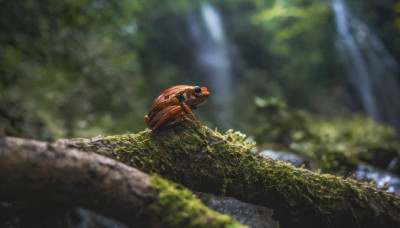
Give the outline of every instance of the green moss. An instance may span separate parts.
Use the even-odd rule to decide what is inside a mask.
[[[328,121],[322,118],[313,118],[313,121],[308,121],[308,128],[312,136],[309,141],[298,142],[293,145],[304,153],[308,158],[312,160],[324,171],[333,173],[340,168],[340,165],[344,163],[356,164],[362,161],[370,160],[375,156],[373,151],[380,150],[395,150],[399,155],[400,147],[396,140],[397,135],[393,128],[379,124],[368,118],[359,115],[355,115],[349,118],[337,118],[334,120]]]
[[[237,144],[245,147],[246,148],[250,149],[255,146],[255,143],[248,143],[245,141],[247,136],[239,131],[234,132],[232,129],[229,129],[222,137],[226,140],[235,144]]]
[[[294,152],[302,156],[312,163],[312,166],[325,172],[335,174],[342,174],[337,172],[344,169],[348,166],[356,165],[361,161],[374,161],[375,153],[385,153],[392,157],[396,156],[400,158],[400,146],[397,140],[398,136],[393,128],[377,123],[370,119],[361,115],[348,114],[341,117],[331,120],[300,110],[288,107],[284,102],[274,98],[269,99],[255,98],[256,111],[261,119],[254,122],[255,126],[253,132],[256,136],[256,140],[259,144],[272,149],[277,148],[289,150]],[[387,167],[388,163],[382,166]]]
[[[230,131],[225,135],[207,128],[179,121],[175,124],[155,131],[145,131],[135,134],[105,137],[102,146],[109,148],[108,156],[119,159],[119,160],[146,172],[157,173],[163,177],[195,190],[210,192],[220,195],[232,196],[247,202],[251,202],[272,207],[283,214],[288,213],[295,218],[301,218],[304,213],[314,214],[324,220],[325,224],[329,224],[331,213],[339,208],[350,208],[352,203],[368,205],[367,196],[363,189],[363,184],[350,179],[343,179],[327,174],[323,175],[306,170],[296,168],[289,164],[280,161],[266,160],[259,156],[253,155],[250,150],[254,144],[246,143],[242,134]],[[176,190],[154,177],[154,182],[160,189],[171,189],[160,196],[161,203],[172,210],[178,215],[175,209],[184,207],[179,204],[173,205],[173,197],[179,196],[170,195]],[[170,214],[170,218],[163,218],[174,224],[174,214]],[[179,223],[190,223],[183,218],[179,218]],[[190,192],[186,192],[182,194],[189,198]]]
[[[159,197],[155,209],[160,218],[161,221],[165,227],[208,227],[212,228],[229,227],[233,228],[236,227],[245,227],[228,216],[213,211],[204,205],[188,190],[165,180],[156,175],[155,174],[152,178],[151,186],[159,190]]]

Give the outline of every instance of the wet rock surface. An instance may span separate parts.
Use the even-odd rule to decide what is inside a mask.
[[[216,211],[221,213],[226,214],[245,225],[249,226],[253,228],[276,228],[279,223],[272,218],[273,214],[273,210],[266,207],[259,206],[243,202],[231,197],[223,197],[205,193],[195,193],[201,200],[205,205]]]
[[[400,177],[386,170],[381,169],[373,166],[371,165],[358,165],[357,169],[355,172],[355,178],[359,180],[368,181],[375,181],[377,186],[377,187],[382,188],[386,191],[389,192],[393,192],[397,194],[400,194]]]

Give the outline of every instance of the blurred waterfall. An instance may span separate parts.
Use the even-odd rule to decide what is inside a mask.
[[[350,86],[354,94],[352,94],[354,103],[359,103],[361,107],[369,116],[378,121],[384,122],[395,127],[400,133],[400,99],[399,76],[399,68],[397,63],[386,48],[381,40],[369,30],[366,24],[354,17],[345,5],[342,0],[332,0],[336,26],[338,34],[338,39],[342,52],[346,55],[347,76]]]
[[[231,63],[228,49],[229,45],[226,40],[224,29],[223,22],[219,13],[210,3],[203,2],[200,7],[200,16],[192,12],[187,15],[190,35],[195,44],[194,49],[198,67],[200,68],[207,80],[212,97],[210,98],[210,102],[213,102],[213,111],[219,128],[226,129],[232,127],[233,119],[233,112],[231,104],[232,94],[232,76]]]

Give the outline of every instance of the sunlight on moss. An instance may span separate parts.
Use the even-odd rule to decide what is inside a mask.
[[[303,6],[305,5],[297,6],[291,3],[287,3],[283,1],[276,1],[273,7],[266,9],[255,15],[252,19],[252,24],[256,26],[263,26],[271,29],[275,31],[275,41],[281,41],[292,38],[299,34],[311,29],[314,28],[315,24],[321,23],[325,23],[327,20],[329,12],[329,6],[325,1],[313,3],[307,7]],[[275,23],[271,23],[274,19]],[[276,25],[277,26],[281,29],[277,29]]]
[[[255,145],[255,143],[251,143],[247,142],[246,141],[247,136],[239,131],[235,131],[235,132],[231,129],[227,131],[225,135],[223,135],[223,138],[228,141],[233,143],[236,144],[243,146],[249,149],[253,148]]]
[[[166,181],[157,175],[153,175],[151,186],[159,190],[159,198],[155,209],[161,217],[162,224],[166,227],[213,227],[217,228],[222,227],[236,228],[243,227],[248,227],[243,225],[242,225],[231,218],[227,215],[224,215],[217,212],[213,211],[203,204],[187,189],[179,185]]]

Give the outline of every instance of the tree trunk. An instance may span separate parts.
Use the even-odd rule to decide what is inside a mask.
[[[136,169],[123,164],[117,161],[91,152],[87,153],[59,144],[51,144],[39,141],[13,138],[1,138],[0,143],[0,201],[22,203],[26,206],[39,205],[40,210],[56,210],[60,207],[84,207],[122,221],[132,227],[244,227],[227,216],[219,214],[209,209],[194,198],[191,192],[166,181],[156,175],[150,176]],[[4,213],[0,218],[0,222],[6,220]]]
[[[240,200],[258,205],[262,205],[274,209],[274,218],[279,221],[281,227],[400,227],[400,197],[394,194],[386,193],[367,183],[361,183],[349,178],[345,179],[327,174],[319,174],[300,168],[296,168],[284,162],[265,159],[250,152],[252,145],[245,143],[241,134],[229,132],[224,136],[205,127],[200,128],[195,125],[179,122],[171,126],[153,131],[144,131],[137,134],[123,135],[85,139],[60,140],[56,144],[64,145],[98,153],[115,159],[149,173],[158,173],[163,177],[181,184],[194,190],[235,197]]]

